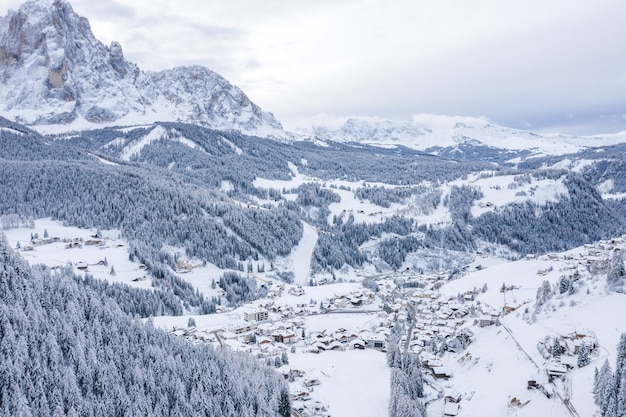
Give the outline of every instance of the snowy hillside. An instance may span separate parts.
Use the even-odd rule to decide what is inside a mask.
[[[611,318],[623,313],[624,294],[607,285],[611,269],[607,266],[615,261],[617,253],[626,250],[626,241],[621,237],[561,252],[512,262],[480,255],[467,265],[461,278],[449,281],[445,274],[419,274],[408,272],[352,275],[350,282],[313,286],[289,285],[275,279],[272,272],[253,274],[255,280],[271,288],[267,296],[217,314],[153,318],[156,326],[197,343],[205,343],[247,353],[272,367],[289,379],[292,406],[304,416],[386,416],[389,397],[390,370],[386,364],[384,350],[392,350],[391,328],[402,329],[398,348],[417,354],[422,361],[427,415],[440,415],[453,409],[463,416],[505,415],[528,416],[600,415],[592,395],[595,368],[600,368],[605,359],[615,364],[617,342],[625,329]],[[101,279],[149,289],[146,266],[126,259],[123,239],[115,238],[116,231],[102,231],[102,238],[93,238],[93,231],[65,227],[49,220],[39,220],[31,226],[6,231],[8,243],[32,264],[43,263],[55,269],[71,264],[77,274],[93,274]],[[207,295],[223,294],[223,288],[207,285],[225,272],[213,266],[205,267],[181,258],[179,274]],[[308,263],[307,254],[296,251],[290,256],[293,263]],[[363,276],[376,286],[375,292],[362,287]],[[588,358],[581,359],[580,347],[589,346]],[[265,320],[253,321],[248,315],[267,314]],[[29,238],[34,232],[47,237],[35,237],[31,247]],[[563,353],[555,353],[555,343],[562,347]],[[379,342],[384,349],[372,347]],[[360,399],[367,394],[367,403]]]
[[[603,417],[626,402],[626,338],[618,350],[626,304],[626,134],[582,137],[509,129],[482,118],[421,115],[404,122],[362,117],[318,123],[307,137],[284,132],[280,123],[217,73],[198,65],[148,73],[125,59],[120,44],[103,45],[65,0],[31,0],[0,19],[0,327],[0,401],[0,415],[218,415],[226,417],[417,417],[434,416]],[[239,358],[217,371],[208,358]],[[615,368],[615,378],[604,368],[602,379],[593,376],[606,360]],[[46,374],[46,386],[38,384],[39,374]]]
[[[322,121],[311,129],[314,135],[319,138],[341,142],[358,142],[378,146],[403,146],[422,151],[438,152],[439,148],[457,148],[457,152],[463,152],[459,147],[466,146],[480,146],[519,151],[527,151],[535,155],[558,155],[575,152],[590,147],[605,146],[626,142],[626,133],[611,135],[584,137],[554,134],[539,134],[528,131],[513,129],[497,125],[484,118],[443,116],[435,115],[415,115],[411,121],[393,121],[370,117],[353,117],[341,122]]]
[[[77,15],[66,1],[32,0],[23,4],[18,11],[10,11],[0,21],[0,112],[7,118],[27,125],[52,126],[41,131],[79,130],[106,125],[134,125],[159,121],[185,121],[204,125],[223,130],[236,130],[261,136],[285,137],[282,127],[272,114],[263,111],[238,88],[219,75],[202,66],[182,67],[160,72],[144,72],[136,65],[125,60],[121,46],[115,42],[105,47],[92,33],[87,19]]]

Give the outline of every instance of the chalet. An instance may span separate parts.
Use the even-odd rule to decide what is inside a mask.
[[[288,379],[291,372],[291,370],[289,366],[287,365],[283,365],[276,369],[277,370],[275,371],[282,375],[286,379]]]
[[[250,331],[256,329],[257,325],[256,323],[250,322],[242,322],[240,323],[236,323],[230,326],[227,330],[235,334],[236,335],[242,334]]]
[[[345,333],[337,333],[339,334],[335,334],[334,336],[337,341],[341,343],[346,343],[350,340],[349,336]]]
[[[305,294],[305,293],[304,289],[300,286],[296,286],[298,287],[293,287],[289,289],[288,293],[295,296],[301,296]]]
[[[565,366],[569,369],[573,369],[577,367],[578,366],[577,357],[577,356],[560,355],[560,363]]]
[[[461,308],[454,312],[454,317],[459,318],[465,317],[468,313],[469,315],[469,308],[465,306],[461,307]]]
[[[337,341],[333,341],[327,345],[327,350],[331,350],[342,351],[343,349],[343,348],[342,344]]]
[[[175,328],[172,333],[176,336],[181,337],[185,335],[186,334],[186,330],[181,328]]]
[[[309,390],[303,387],[302,387],[291,385],[290,388],[290,393],[292,400],[297,401],[305,401],[310,400],[310,397]]]
[[[349,300],[351,304],[351,305],[357,307],[355,306],[360,306],[363,304],[363,300],[361,298],[353,297]]]
[[[303,382],[306,387],[317,386],[315,385],[320,385],[321,382],[320,382],[319,378],[313,377],[306,377]]]
[[[270,299],[274,299],[280,296],[280,292],[273,290],[269,290],[267,293],[266,297]]]
[[[449,379],[452,375],[450,369],[444,366],[433,367],[432,370],[433,376],[438,379]]]
[[[319,341],[317,341],[311,345],[312,347],[312,352],[318,352],[327,350],[327,345]]]
[[[380,335],[376,334],[370,334],[365,338],[366,346],[370,348],[382,350],[386,349],[385,348],[385,344],[386,338]]]
[[[357,349],[361,350],[365,349],[366,345],[365,341],[364,341],[361,339],[353,339],[349,344],[350,348],[353,349]]]
[[[272,341],[272,339],[268,337],[262,336],[261,337],[257,337],[257,344],[260,346],[264,346],[271,345]]]
[[[275,342],[280,343],[290,344],[295,342],[296,338],[296,334],[292,331],[290,330],[284,329],[279,331],[275,332],[272,333],[272,338],[273,338]]]
[[[88,264],[84,262],[79,262],[76,264],[76,268],[80,270],[85,271],[88,269]]]
[[[567,367],[559,362],[553,361],[552,361],[547,364],[546,371],[551,382],[553,378],[558,377],[562,377],[567,374]]]
[[[424,356],[424,357],[422,361],[422,364],[432,370],[434,368],[443,366],[443,364],[440,358],[433,354],[429,353]]]
[[[483,315],[478,319],[478,323],[479,327],[485,327],[490,326],[495,324],[495,322],[494,318],[490,315]]]
[[[462,397],[460,393],[456,391],[447,390],[444,394],[444,401],[447,403],[460,403]]]
[[[347,306],[348,301],[344,296],[336,298],[330,300],[330,303],[334,305],[337,308],[343,308]]]

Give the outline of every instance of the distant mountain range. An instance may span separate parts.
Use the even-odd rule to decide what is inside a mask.
[[[285,135],[281,125],[271,113],[265,112],[247,97],[244,92],[213,71],[199,66],[181,67],[159,72],[144,71],[124,58],[122,48],[116,41],[107,47],[94,37],[87,19],[76,14],[69,3],[63,0],[30,0],[0,19],[0,114],[11,120],[27,125],[69,125],[78,129],[92,125],[118,124],[123,125],[170,121],[188,122],[222,130],[235,130],[250,134],[281,137]]]
[[[577,136],[558,134],[541,134],[506,127],[495,124],[484,118],[453,116],[427,115],[417,115],[410,121],[393,121],[370,117],[352,117],[341,123],[322,123],[312,127],[313,134],[320,139],[341,142],[358,142],[376,146],[404,146],[416,150],[437,153],[443,149],[453,149],[457,152],[463,152],[462,148],[480,146],[519,151],[528,151],[536,155],[550,155],[572,153],[591,147],[606,146],[626,142],[626,132],[611,135],[593,136]]]
[[[77,15],[66,0],[29,0],[16,11],[10,11],[0,19],[0,116],[26,126],[35,126],[41,133],[54,133],[112,126],[150,125],[156,122],[184,122],[224,131],[237,131],[248,135],[278,139],[313,139],[317,142],[355,142],[384,147],[404,146],[415,150],[452,157],[468,157],[476,147],[525,152],[526,156],[554,155],[576,152],[589,147],[606,146],[626,142],[626,132],[610,135],[588,137],[554,134],[540,134],[499,126],[483,118],[419,115],[408,121],[392,121],[369,117],[352,117],[341,123],[320,123],[305,133],[298,135],[286,132],[272,113],[264,111],[250,100],[243,91],[218,74],[202,66],[179,67],[159,72],[143,71],[135,64],[126,60],[120,44],[113,42],[108,47],[96,39],[86,18]]]

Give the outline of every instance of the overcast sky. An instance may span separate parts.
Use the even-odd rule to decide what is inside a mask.
[[[289,129],[321,113],[331,117],[357,115],[406,120],[419,113],[482,116],[506,126],[580,133],[598,133],[626,129],[626,1],[620,0],[465,0],[178,0],[93,1],[75,0],[70,2],[77,13],[88,18],[96,36],[107,45],[114,40],[121,43],[126,57],[144,69],[157,70],[196,63],[216,71],[241,88],[265,110],[273,112]],[[19,7],[20,0],[0,0],[0,15]]]

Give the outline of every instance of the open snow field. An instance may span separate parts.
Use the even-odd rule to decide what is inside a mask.
[[[61,223],[47,219],[40,219],[35,221],[35,228],[19,228],[2,231],[11,247],[16,248],[19,242],[21,248],[18,253],[31,264],[44,264],[50,267],[73,265],[75,273],[82,274],[86,272],[99,279],[103,279],[112,282],[121,282],[137,288],[151,288],[151,279],[148,273],[139,262],[130,262],[127,243],[119,237],[119,231],[100,230],[102,238],[95,238],[97,230],[63,226]],[[46,230],[50,239],[59,238],[56,242],[31,245],[31,234],[37,233],[40,239],[45,240],[44,235]],[[32,246],[32,250],[25,250],[27,246]],[[116,274],[111,274],[112,267]]]
[[[386,363],[386,357],[384,353],[369,349],[340,352],[331,351],[318,354],[302,353],[298,350],[296,354],[289,354],[290,367],[303,370],[309,375],[319,378],[321,384],[315,387],[311,395],[314,401],[319,401],[329,406],[329,413],[334,416],[349,417],[383,417],[388,415],[387,406],[390,388],[389,383],[390,370]]]

